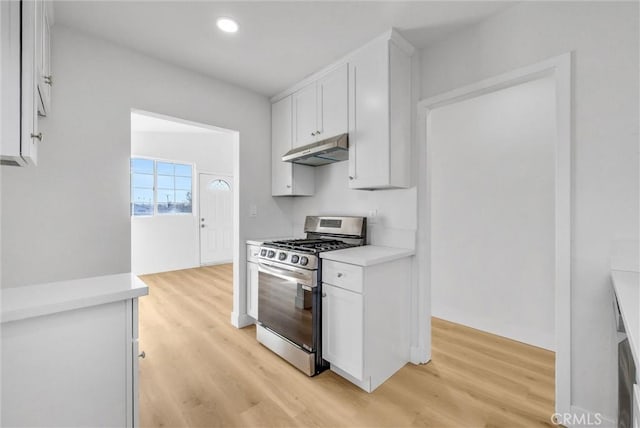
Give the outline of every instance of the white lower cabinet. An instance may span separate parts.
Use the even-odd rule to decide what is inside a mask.
[[[248,244],[247,247],[247,265],[246,272],[247,314],[255,320],[258,318],[258,262],[259,246]]]
[[[323,312],[322,323],[323,339],[322,343],[323,349],[323,358],[350,375],[359,380],[363,380],[364,363],[363,358],[364,328],[363,324],[364,312],[364,295],[325,284],[323,290]]]
[[[136,298],[2,323],[2,405],[1,426],[104,426],[133,427],[138,426],[138,302]]]
[[[373,391],[409,361],[410,353],[409,323],[410,303],[411,259],[407,256],[399,259],[368,266],[361,266],[329,260],[323,260],[322,275],[322,354],[324,359],[330,363],[331,370],[368,392]]]

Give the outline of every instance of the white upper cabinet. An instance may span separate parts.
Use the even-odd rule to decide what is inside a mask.
[[[293,147],[297,147],[312,143],[316,140],[316,134],[318,129],[317,114],[317,90],[315,82],[293,94],[293,122],[294,132]]]
[[[289,162],[282,161],[282,156],[292,148],[292,96],[290,95],[272,104],[272,196],[314,195],[314,171],[312,167],[300,165],[295,165]]]
[[[411,55],[413,48],[405,41],[392,33],[392,37],[376,40],[355,53],[349,60],[349,188],[358,189],[405,188],[410,185],[410,148],[411,134],[410,130],[411,118]]]
[[[344,64],[319,80],[317,84],[318,96],[318,132],[317,136],[318,140],[329,138],[348,132],[348,65]]]
[[[0,28],[2,39],[0,80],[2,92],[2,146],[1,159],[3,165],[25,166],[37,164],[38,147],[44,138],[38,127],[39,117],[50,114],[50,88],[51,84],[50,53],[50,28],[52,24],[52,3],[41,0],[25,0],[20,2],[16,1],[0,2],[2,24]]]
[[[293,147],[298,147],[348,132],[348,64],[344,64],[294,93],[293,98],[293,114],[294,134]]]

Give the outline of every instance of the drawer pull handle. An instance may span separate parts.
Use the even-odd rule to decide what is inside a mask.
[[[337,273],[337,277],[340,278],[343,276],[343,273],[339,273],[341,272]]]
[[[139,354],[138,357],[143,359],[147,356],[146,355],[145,351],[141,351],[143,352]]]

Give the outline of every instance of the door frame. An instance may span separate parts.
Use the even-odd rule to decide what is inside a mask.
[[[232,259],[219,262],[215,262],[210,264],[202,264],[202,248],[201,235],[202,229],[200,224],[202,216],[201,209],[201,196],[200,177],[202,174],[218,176],[219,177],[226,177],[231,178],[233,185],[231,190],[233,199],[235,202],[235,193],[236,187],[234,175],[229,173],[219,173],[204,171],[198,171],[197,176],[198,208],[197,224],[198,232],[198,237],[197,241],[199,260],[199,266],[209,266],[218,264],[233,263],[233,254],[235,254],[235,246],[232,250]],[[235,203],[232,203],[232,210],[233,208],[232,220],[235,225],[236,219],[236,210]],[[234,226],[232,224],[232,230],[235,236]]]
[[[571,161],[573,132],[571,103],[572,97],[572,52],[564,54],[438,95],[419,101],[417,109],[419,163],[418,202],[418,243],[415,256],[419,260],[417,280],[414,284],[414,296],[417,302],[417,313],[414,318],[417,322],[411,358],[413,363],[425,363],[431,359],[431,281],[430,275],[431,255],[430,241],[431,227],[431,179],[430,112],[437,108],[547,76],[553,76],[555,82],[557,139],[555,150],[555,281],[555,412],[560,413],[571,413],[571,204],[571,188],[572,178]]]

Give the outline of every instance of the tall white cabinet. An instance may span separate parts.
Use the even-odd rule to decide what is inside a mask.
[[[2,375],[1,417],[0,426],[103,426],[138,427],[138,368],[140,351],[138,340],[138,298],[148,293],[148,288],[131,273],[36,285],[2,289],[1,361]]]
[[[356,52],[349,60],[349,187],[355,189],[404,188],[410,186],[411,114],[411,55],[414,49],[397,35],[395,37],[378,39]]]

